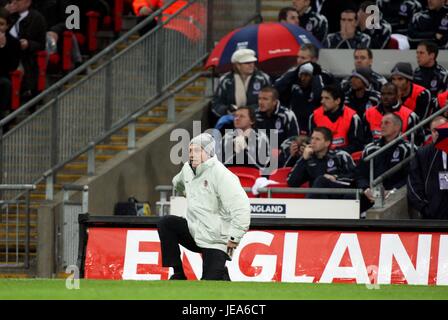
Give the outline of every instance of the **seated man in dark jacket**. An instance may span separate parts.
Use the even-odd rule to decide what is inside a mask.
[[[415,158],[412,160],[408,180],[408,199],[410,206],[419,211],[422,217],[426,219],[448,219],[448,189],[446,180],[448,169],[448,158],[447,153],[435,148],[433,142],[417,151]],[[443,117],[437,117],[431,123],[431,133],[433,141],[437,142],[438,138],[438,134],[435,128],[448,123],[447,119]]]
[[[297,162],[291,171],[287,179],[289,187],[300,187],[304,182],[309,182],[310,186],[314,188],[348,188],[351,184],[355,165],[350,155],[346,152],[341,150],[337,151],[329,150],[333,139],[332,132],[328,129],[324,127],[318,127],[313,130],[311,138],[311,144],[307,145],[304,150],[301,158]],[[323,195],[310,195],[308,197],[317,198],[329,198],[329,196]]]
[[[361,212],[364,212],[372,206],[375,200],[373,191],[370,187],[370,163],[363,160],[398,137],[401,133],[403,124],[401,118],[397,115],[393,113],[389,113],[384,115],[381,121],[381,139],[367,145],[364,150],[362,155],[362,159],[359,164],[356,171],[356,183],[357,187],[364,190],[364,195],[361,199]],[[374,174],[373,179],[375,179],[407,158],[411,155],[411,145],[406,141],[402,140],[393,147],[374,158]],[[408,173],[408,167],[404,167],[393,175],[385,179],[383,183],[386,194],[386,198],[392,190],[398,189],[405,185]]]

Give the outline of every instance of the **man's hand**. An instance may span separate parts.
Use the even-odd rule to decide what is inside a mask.
[[[337,180],[335,176],[328,174],[324,174],[324,177],[329,180],[333,182],[335,182]]]
[[[293,141],[290,146],[290,155],[293,157],[297,157],[299,154],[299,146],[297,142],[298,141]]]
[[[152,10],[148,7],[145,6],[143,7],[139,10],[139,15],[142,16],[149,16],[152,12]]]
[[[29,45],[29,44],[28,40],[24,39],[20,39],[19,41],[20,43],[21,49],[24,50],[28,49]]]
[[[229,240],[227,244],[227,254],[228,254],[230,258],[232,258],[233,252],[235,248],[237,248],[238,245],[239,244]]]
[[[314,154],[314,150],[312,149],[311,145],[306,145],[303,153],[303,158],[306,160],[310,159],[313,154]]]
[[[364,195],[368,198],[370,202],[374,203],[375,201],[375,196],[374,198],[373,193],[371,189],[369,188],[368,188],[364,191]]]
[[[6,38],[5,33],[1,32],[0,33],[0,48],[3,48],[6,44]]]
[[[56,44],[58,40],[58,35],[57,33],[52,31],[48,31],[47,34],[47,35],[53,39]]]

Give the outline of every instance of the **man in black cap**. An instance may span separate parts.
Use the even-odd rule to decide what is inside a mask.
[[[403,106],[404,106],[415,112],[419,117],[422,122],[431,113],[432,104],[431,93],[423,87],[413,83],[413,71],[410,63],[402,62],[398,62],[391,71],[391,80],[398,88],[401,101]]]
[[[414,73],[414,82],[430,90],[433,98],[436,98],[438,94],[444,92],[448,87],[448,71],[444,67],[437,63],[437,59],[439,50],[436,44],[430,41],[422,41],[418,46],[416,52],[418,67]]]
[[[353,72],[351,76],[350,87],[346,94],[345,104],[357,112],[357,113],[362,119],[366,110],[377,105],[380,99],[380,93],[372,89],[370,83],[370,70],[366,68],[358,68]]]

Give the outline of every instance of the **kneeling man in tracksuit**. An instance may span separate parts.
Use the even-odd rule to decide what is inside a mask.
[[[180,173],[173,178],[173,185],[177,191],[185,193],[188,204],[186,219],[176,216],[166,216],[161,219],[158,225],[158,230],[161,243],[162,257],[162,263],[164,267],[174,267],[174,273],[170,279],[175,280],[186,280],[182,265],[179,244],[189,250],[201,253],[203,260],[203,269],[202,280],[228,280],[228,275],[225,264],[250,226],[250,204],[246,193],[242,187],[237,176],[228,170],[215,156],[215,141],[210,134],[204,133],[192,139],[189,146],[189,162],[185,163]]]

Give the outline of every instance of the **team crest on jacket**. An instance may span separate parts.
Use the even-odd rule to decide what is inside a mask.
[[[259,91],[261,88],[261,83],[257,82],[255,82],[254,85],[254,90]]]
[[[327,166],[330,168],[334,167],[334,163],[335,164],[333,159],[329,159],[327,163]]]
[[[447,26],[448,24],[448,18],[444,18],[443,20],[442,18],[441,25],[443,26]]]
[[[206,180],[204,180],[204,187],[206,187],[207,189],[208,185],[208,181]]]
[[[310,21],[306,26],[306,30],[308,31],[312,31],[313,27],[313,25]]]
[[[279,130],[281,129],[282,125],[282,124],[280,120],[281,119],[277,119],[277,120],[275,124],[276,129]]]
[[[400,11],[402,12],[406,12],[407,10],[407,6],[403,4],[403,5],[400,6]]]
[[[437,80],[435,79],[436,80],[432,80],[431,83],[431,87],[434,88],[437,86]]]

